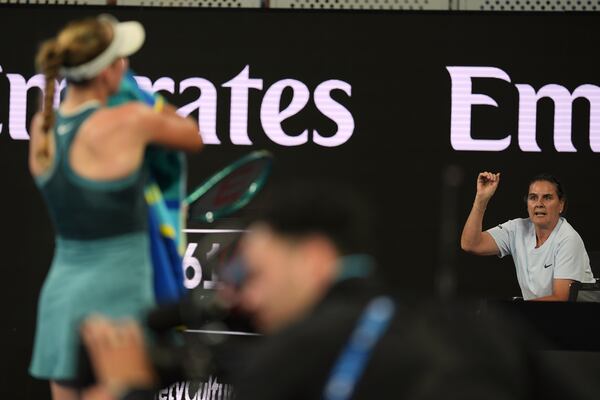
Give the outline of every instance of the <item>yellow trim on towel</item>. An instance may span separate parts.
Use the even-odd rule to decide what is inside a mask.
[[[164,108],[165,101],[163,97],[161,96],[156,96],[156,100],[154,104],[154,110],[157,112],[162,112]]]
[[[161,196],[160,190],[156,184],[152,184],[146,188],[144,195],[146,200],[148,204],[154,204],[160,200]]]
[[[160,231],[163,236],[168,237],[172,239],[174,239],[176,235],[176,233],[173,227],[169,225],[165,224],[161,224],[160,227]]]

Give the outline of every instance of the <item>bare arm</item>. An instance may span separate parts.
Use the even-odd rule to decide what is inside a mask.
[[[184,151],[196,151],[200,150],[203,144],[199,133],[197,124],[190,118],[184,118],[176,114],[174,107],[166,104],[161,112],[157,112],[146,106],[137,103],[135,111],[137,115],[136,121],[137,129],[146,134],[147,142]]]
[[[35,176],[39,176],[46,172],[51,164],[52,160],[53,144],[49,136],[50,134],[46,135],[42,130],[42,125],[43,117],[40,111],[33,116],[30,128],[29,157],[28,160],[31,174]]]
[[[553,295],[546,296],[539,298],[533,299],[530,301],[568,301],[569,296],[570,286],[573,282],[573,280],[567,279],[553,279]]]
[[[477,192],[472,209],[466,222],[461,237],[461,248],[466,251],[478,255],[495,255],[499,254],[499,249],[496,243],[490,234],[482,230],[483,217],[488,203],[495,192],[499,182],[500,174],[493,174],[488,172],[484,172],[479,174],[477,181]]]

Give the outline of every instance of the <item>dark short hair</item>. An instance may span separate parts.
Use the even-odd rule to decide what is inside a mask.
[[[566,209],[567,198],[564,186],[561,182],[555,175],[548,173],[540,173],[531,178],[528,184],[528,189],[533,183],[541,181],[545,181],[554,184],[559,200],[564,201],[565,205],[564,204],[563,213]],[[527,195],[525,199],[527,202]]]
[[[275,233],[295,239],[301,239],[316,234],[323,235],[331,241],[341,255],[366,252],[371,250],[370,209],[365,199],[354,190],[337,182],[296,181],[270,187],[257,213],[250,221],[264,223],[272,229]]]

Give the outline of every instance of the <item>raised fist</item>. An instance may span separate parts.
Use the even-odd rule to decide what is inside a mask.
[[[500,178],[500,173],[481,172],[478,176],[477,181],[477,197],[483,200],[489,200],[494,194],[498,186]]]

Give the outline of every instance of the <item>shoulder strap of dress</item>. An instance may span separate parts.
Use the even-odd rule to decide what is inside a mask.
[[[63,166],[68,168],[68,163],[65,162],[68,160],[68,152],[75,137],[84,121],[100,107],[100,103],[96,101],[83,103],[76,111],[68,113],[58,111],[54,130],[54,134],[57,152],[57,156],[61,159],[59,162],[63,164]]]

